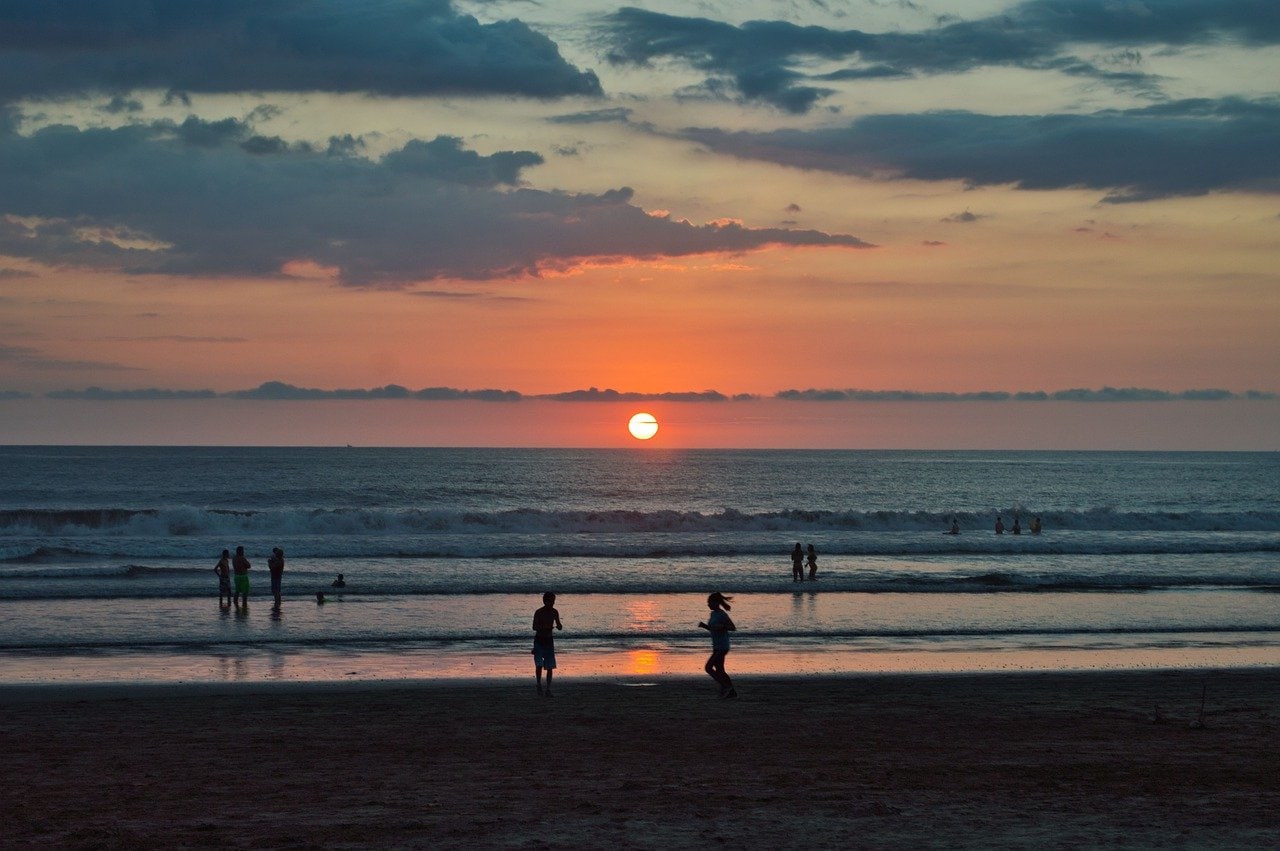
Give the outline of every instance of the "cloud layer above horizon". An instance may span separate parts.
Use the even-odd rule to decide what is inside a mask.
[[[367,400],[407,400],[516,402],[524,400],[601,403],[638,402],[712,403],[751,401],[765,397],[748,393],[729,395],[714,390],[696,391],[641,392],[594,388],[546,394],[525,394],[514,390],[431,387],[415,391],[399,385],[358,389],[324,389],[300,387],[277,381],[267,381],[255,388],[218,393],[212,390],[140,389],[107,389],[95,386],[79,390],[69,389],[50,391],[42,395],[49,399],[103,401],[162,401],[224,398],[267,401]],[[1096,389],[1077,388],[1057,391],[986,391],[959,393],[900,390],[812,389],[779,391],[772,397],[784,401],[827,402],[1129,402],[1260,400],[1277,398],[1277,394],[1254,390],[1238,393],[1223,389],[1203,389],[1172,391],[1147,388],[1102,388]],[[32,394],[0,390],[0,398],[30,398]]]
[[[1264,0],[935,0],[784,3],[775,0],[530,3],[519,0],[0,0],[0,400],[188,401],[405,400],[703,405],[688,416],[748,423],[829,419],[811,403],[1006,403],[1179,402],[1198,425],[1272,408],[1280,350],[1280,3]],[[752,413],[736,418],[710,407],[756,400]],[[484,415],[478,406],[456,405],[441,420]],[[26,412],[74,408],[43,401]]]

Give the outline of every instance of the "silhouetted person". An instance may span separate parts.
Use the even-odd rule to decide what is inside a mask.
[[[731,599],[716,591],[707,597],[707,604],[711,612],[707,622],[699,622],[698,626],[711,632],[712,652],[703,669],[719,684],[719,698],[724,699],[734,699],[738,696],[731,680],[725,669],[725,658],[730,649],[730,641],[729,632],[736,631],[736,627],[728,613]]]
[[[953,517],[950,529],[946,534],[955,535],[960,535],[960,529],[957,518]]]
[[[817,566],[817,554],[814,545],[809,544],[807,548],[807,556],[808,580],[816,580]]]
[[[270,575],[271,588],[274,599],[274,610],[279,611],[281,607],[281,590],[282,576],[285,565],[284,553],[281,548],[277,547],[272,549],[272,554],[268,560],[268,567]]]
[[[331,587],[339,589],[345,588],[346,585],[343,574],[339,573],[336,579],[331,583]]]
[[[326,601],[326,597],[324,591],[317,591],[315,596],[317,605],[323,605]]]
[[[251,568],[251,564],[244,555],[244,546],[238,546],[232,562],[234,577],[234,593],[233,598],[238,606],[242,603],[247,607],[249,589],[250,585],[248,572]]]
[[[1003,523],[1002,518],[998,515],[995,525],[995,535],[1003,535],[1004,533],[1005,527]]]
[[[791,553],[791,557],[793,568],[793,581],[802,581],[804,577],[803,567],[804,555],[801,545],[798,541]]]
[[[1020,535],[1022,530],[1021,528],[1020,521],[1016,514],[1011,531],[1015,535]]]
[[[1030,531],[1032,535],[1039,535],[1042,529],[1041,520],[1039,517],[1034,517],[1030,527]]]
[[[213,570],[218,575],[219,585],[219,605],[223,606],[225,597],[225,607],[231,607],[233,600],[231,578],[230,555],[229,550],[224,549],[219,560]]]
[[[543,606],[534,612],[532,627],[535,633],[532,653],[534,658],[537,683],[537,692],[540,696],[544,694],[542,679],[544,668],[546,672],[546,697],[552,697],[552,684],[553,672],[556,667],[553,632],[553,628],[559,630],[563,629],[558,612],[554,607],[556,595],[547,591],[543,596]]]

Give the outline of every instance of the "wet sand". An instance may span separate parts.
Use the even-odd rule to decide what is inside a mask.
[[[718,701],[711,680],[664,678],[645,688],[562,677],[554,700],[538,699],[530,681],[204,686],[0,687],[0,798],[7,806],[0,845],[63,847],[716,847],[762,848],[937,847],[1275,847],[1280,828],[1280,668],[1228,671],[739,678],[739,701]]]

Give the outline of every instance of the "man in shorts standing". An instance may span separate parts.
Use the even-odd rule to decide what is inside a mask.
[[[552,697],[551,689],[553,672],[556,667],[553,633],[553,628],[562,631],[563,627],[558,612],[554,607],[556,595],[547,591],[543,596],[544,605],[535,611],[532,626],[535,633],[532,653],[534,658],[537,681],[537,692],[539,696],[544,694],[542,679],[544,668],[546,671],[546,684],[545,697]]]
[[[245,555],[243,546],[237,546],[235,555],[232,561],[234,585],[234,593],[233,598],[237,607],[242,604],[247,608],[249,588],[249,579],[248,572],[252,566]]]

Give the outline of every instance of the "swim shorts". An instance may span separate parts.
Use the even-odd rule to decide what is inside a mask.
[[[240,594],[247,594],[249,591],[249,578],[248,574],[236,574],[234,577],[234,581],[235,593]]]
[[[535,666],[550,670],[554,670],[556,666],[555,652],[553,643],[544,643],[534,640],[533,651]]]
[[[232,587],[230,578],[219,578],[219,588],[220,592],[225,592],[230,593]]]

